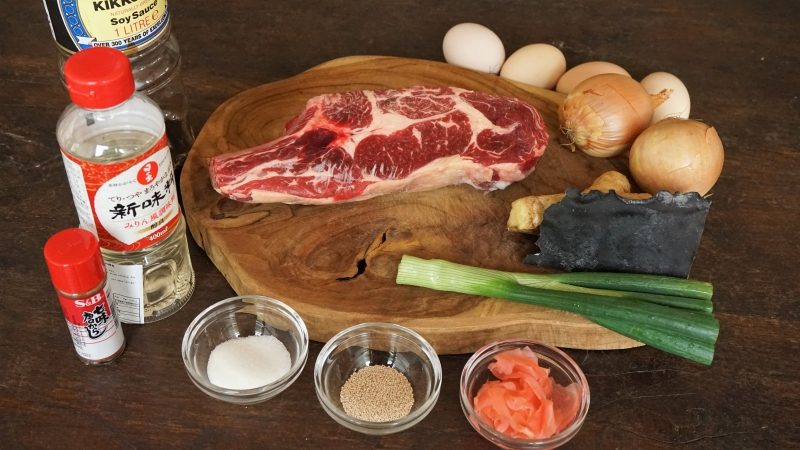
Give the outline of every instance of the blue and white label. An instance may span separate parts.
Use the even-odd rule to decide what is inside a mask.
[[[54,39],[64,48],[72,52],[94,47],[112,47],[127,53],[139,52],[156,40],[167,28],[169,21],[169,13],[167,7],[167,0],[44,0]]]

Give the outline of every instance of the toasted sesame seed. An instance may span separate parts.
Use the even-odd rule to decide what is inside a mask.
[[[362,420],[372,422],[387,422],[397,420],[409,414],[414,403],[414,398],[412,386],[404,374],[391,367],[382,365],[375,365],[362,368],[353,373],[344,384],[341,390],[340,399],[345,412],[350,416]]]

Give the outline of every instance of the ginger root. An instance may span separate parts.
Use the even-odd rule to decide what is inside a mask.
[[[561,201],[565,193],[524,197],[513,201],[507,225],[509,231],[528,233],[533,233],[542,223],[545,210],[550,206]],[[586,193],[594,190],[606,193],[613,189],[621,197],[629,199],[646,199],[652,196],[646,193],[630,193],[631,186],[625,175],[615,171],[610,171],[604,173],[595,179],[591,186],[581,192]]]

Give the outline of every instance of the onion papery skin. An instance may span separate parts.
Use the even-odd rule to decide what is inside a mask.
[[[654,110],[653,99],[641,85],[631,78],[618,74],[602,74],[589,78],[578,85],[567,97],[558,110],[562,130],[573,144],[589,155],[597,157],[609,157],[618,155],[627,149],[641,132],[650,124]]]
[[[631,150],[629,163],[631,173],[639,187],[650,193],[654,193],[663,190],[673,193],[697,192],[701,197],[708,193],[720,177],[724,161],[724,148],[715,128],[705,123],[689,119],[670,118],[661,120],[644,131],[635,141]]]

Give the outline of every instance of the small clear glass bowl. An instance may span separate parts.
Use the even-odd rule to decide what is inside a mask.
[[[590,394],[588,383],[583,372],[574,360],[558,348],[530,340],[506,340],[487,345],[476,351],[464,366],[460,381],[460,400],[463,412],[471,425],[479,434],[497,446],[507,449],[543,450],[555,448],[565,444],[578,433],[589,410]],[[574,383],[578,384],[580,406],[572,423],[559,433],[549,438],[532,440],[512,438],[495,430],[491,425],[480,418],[473,408],[473,400],[482,385],[487,381],[496,379],[488,367],[498,353],[528,346],[538,357],[540,366],[550,370],[550,375],[558,384],[565,386]]]
[[[216,303],[204,310],[194,319],[185,332],[182,344],[182,357],[188,374],[193,383],[202,391],[211,397],[231,403],[246,405],[258,403],[274,397],[291,385],[299,376],[307,361],[309,338],[304,321],[292,308],[277,300],[265,296],[249,295],[229,298]],[[288,373],[271,383],[257,388],[240,390],[220,387],[210,382],[207,373],[207,365],[211,351],[218,345],[228,340],[253,335],[272,335],[282,342],[290,354],[291,364]]]
[[[440,393],[442,378],[442,369],[436,352],[422,336],[406,327],[389,323],[363,323],[343,330],[328,341],[319,354],[314,369],[315,390],[320,403],[328,415],[341,425],[352,430],[370,435],[385,435],[406,430],[423,420],[433,408]],[[370,422],[351,417],[344,411],[340,398],[341,388],[355,370],[374,365],[383,365],[392,367],[405,375],[412,386],[414,397],[414,403],[409,414],[398,420],[387,422]]]

